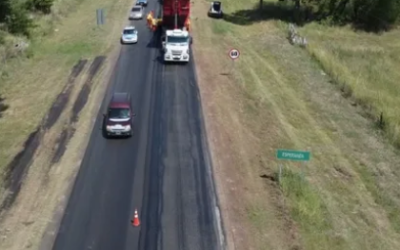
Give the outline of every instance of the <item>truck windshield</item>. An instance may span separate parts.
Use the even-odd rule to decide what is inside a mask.
[[[123,34],[128,35],[136,34],[138,32],[136,30],[132,29],[127,29],[123,31]]]
[[[188,43],[188,39],[189,40],[187,37],[176,37],[168,36],[167,38],[167,42],[170,43]]]

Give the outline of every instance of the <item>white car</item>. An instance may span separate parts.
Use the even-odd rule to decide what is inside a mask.
[[[129,16],[129,18],[130,20],[134,20],[143,19],[143,7],[139,5],[138,6],[134,6],[131,10],[131,12]]]
[[[121,43],[123,44],[130,43],[137,43],[138,41],[138,32],[134,26],[128,26],[126,27],[125,27],[122,33],[121,39]]]

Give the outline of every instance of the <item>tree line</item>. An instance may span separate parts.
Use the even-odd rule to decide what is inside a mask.
[[[8,32],[12,34],[24,35],[29,37],[31,28],[34,27],[34,24],[30,14],[35,13],[41,13],[46,14],[50,13],[54,0],[0,0],[0,29],[4,31]]]
[[[379,31],[380,30],[387,30],[399,24],[400,20],[400,0],[277,0],[280,2],[292,2],[295,8],[296,9],[305,13],[304,18],[311,20],[325,21],[334,24],[343,24],[352,23],[358,26],[366,29]],[[260,0],[260,7],[262,7],[264,0]]]

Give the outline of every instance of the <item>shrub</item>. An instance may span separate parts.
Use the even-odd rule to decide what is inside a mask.
[[[30,0],[30,2],[28,2],[34,10],[39,11],[45,14],[49,14],[51,11],[51,7],[53,6],[54,0]]]
[[[13,34],[20,34],[24,35],[28,37],[30,36],[30,29],[34,27],[33,21],[29,18],[29,13],[24,4],[14,4],[11,6],[11,10],[10,13],[5,17],[8,31]]]

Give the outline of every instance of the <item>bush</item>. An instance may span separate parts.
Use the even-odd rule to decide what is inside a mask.
[[[34,10],[39,11],[45,14],[49,14],[51,11],[51,7],[53,6],[54,0],[30,0],[30,2],[28,2]]]
[[[389,29],[400,21],[400,0],[318,0],[320,1],[312,0],[301,0],[302,6],[315,10],[314,14],[318,20],[329,20],[336,24],[343,24],[351,22],[366,29],[376,31]]]
[[[34,27],[33,21],[29,18],[29,13],[28,11],[23,4],[12,4],[11,9],[10,13],[6,16],[6,23],[8,31],[13,34],[19,34],[24,35],[28,37],[30,36],[30,29]]]

